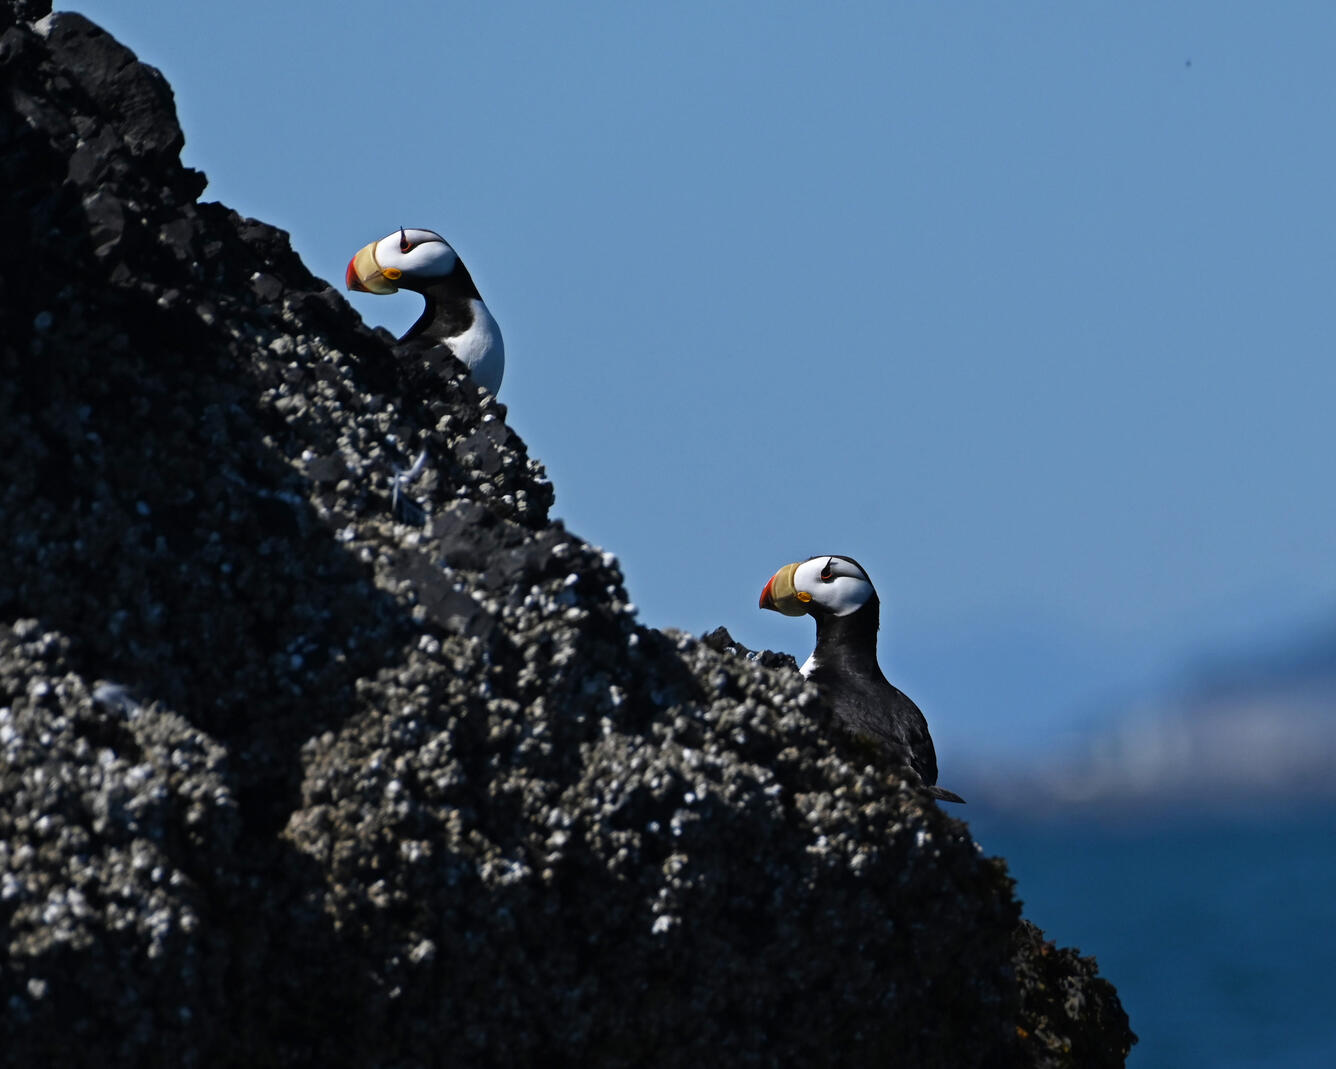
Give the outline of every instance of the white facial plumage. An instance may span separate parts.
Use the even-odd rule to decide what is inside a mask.
[[[427,229],[411,228],[391,234],[377,242],[374,254],[376,262],[382,271],[393,267],[413,278],[439,278],[450,274],[458,261],[456,251],[438,234]]]
[[[839,556],[820,556],[799,564],[793,575],[794,589],[810,593],[813,603],[834,616],[846,616],[862,608],[874,594],[872,583],[861,567]]]

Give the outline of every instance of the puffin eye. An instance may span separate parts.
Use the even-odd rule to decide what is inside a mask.
[[[824,582],[831,582],[834,577],[832,569],[832,561],[828,560],[819,574],[819,578]]]
[[[405,254],[411,251],[416,246],[407,239],[405,229],[401,227],[400,232],[400,251]]]

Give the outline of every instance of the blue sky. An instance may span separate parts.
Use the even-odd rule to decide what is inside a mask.
[[[883,598],[882,665],[926,709],[945,764],[1055,733],[1221,643],[1242,644],[1329,614],[1336,605],[1336,497],[1331,488],[1336,438],[1334,141],[1336,7],[1324,3],[908,4],[443,5],[92,0],[79,8],[168,75],[188,138],[184,158],[212,179],[205,196],[287,229],[311,270],[337,283],[352,252],[401,224],[439,229],[459,250],[506,335],[508,418],[555,480],[558,516],[621,559],[644,623],[701,631],[724,623],[743,642],[807,655],[812,625],[756,610],[760,588],[778,565],[819,552],[849,553],[868,568]],[[400,332],[418,315],[417,299],[356,297],[366,319]]]

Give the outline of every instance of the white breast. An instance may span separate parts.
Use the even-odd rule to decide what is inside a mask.
[[[504,345],[499,327],[484,303],[478,299],[472,299],[470,303],[473,314],[473,322],[467,330],[446,340],[457,358],[467,365],[475,382],[494,395],[498,393],[504,370]]]

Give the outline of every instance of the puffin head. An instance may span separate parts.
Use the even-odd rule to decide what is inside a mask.
[[[875,590],[864,569],[850,557],[838,555],[825,555],[786,565],[774,574],[764,587],[758,607],[776,611],[789,616],[846,616],[856,612],[875,598]]]
[[[402,288],[415,290],[451,274],[459,262],[456,252],[440,235],[430,230],[415,228],[401,229],[363,247],[350,260],[346,273],[346,285],[349,290],[379,294],[391,294]]]

